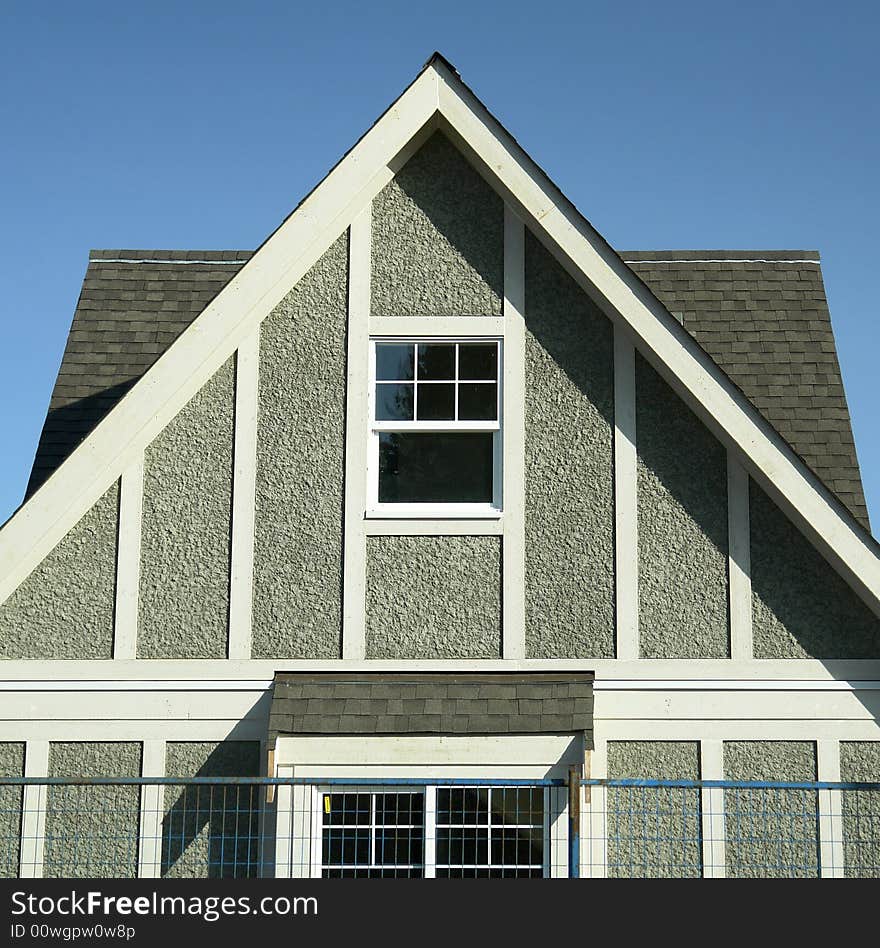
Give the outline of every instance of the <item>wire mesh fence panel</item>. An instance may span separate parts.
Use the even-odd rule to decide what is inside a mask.
[[[846,876],[853,878],[880,878],[880,788],[876,789],[850,790],[842,790],[843,858]]]
[[[727,876],[739,878],[814,878],[820,876],[820,841],[818,829],[818,791],[776,787],[758,787],[725,789],[725,805]]]
[[[880,783],[782,783],[738,781],[580,780],[574,775],[574,797],[563,780],[237,778],[0,778],[0,872],[8,876],[198,878],[559,878],[569,876],[634,878],[880,876]],[[570,833],[569,800],[580,805],[576,834]]]
[[[140,788],[136,786],[55,785],[48,788],[45,816],[42,875],[47,878],[131,878],[137,876],[138,857],[138,832],[140,813]]]
[[[631,878],[689,878],[702,876],[702,834],[699,790],[673,787],[613,787],[607,790],[607,873],[610,877]]]

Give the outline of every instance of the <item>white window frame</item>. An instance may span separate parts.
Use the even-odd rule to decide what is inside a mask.
[[[481,519],[499,519],[502,514],[503,412],[503,337],[495,336],[391,336],[371,337],[369,347],[368,400],[367,507],[366,514],[368,518]],[[495,421],[380,421],[375,420],[376,392],[376,344],[468,344],[472,343],[494,343],[498,346],[497,377],[498,417]],[[439,433],[493,432],[493,494],[491,503],[379,503],[379,436],[381,432],[403,432],[408,431]],[[456,358],[456,384],[458,360]]]
[[[423,822],[422,878],[436,878],[437,805],[436,800],[438,785],[402,786],[395,787],[365,784],[354,785],[350,787],[325,785],[318,783],[312,789],[312,827],[310,873],[311,878],[321,878],[323,871],[323,799],[325,794],[342,793],[362,793],[371,795],[371,824],[360,824],[360,828],[369,830],[371,838],[371,859],[369,865],[349,866],[344,868],[381,868],[375,864],[375,832],[378,827],[375,816],[375,795],[383,793],[420,792],[424,795]],[[543,860],[541,866],[524,864],[518,868],[541,868],[542,878],[550,878],[552,874],[551,830],[552,802],[550,788],[546,786],[542,788],[543,798]],[[488,850],[491,858],[491,831],[503,826],[493,823],[490,811],[488,824],[467,824],[466,828],[487,832]],[[512,864],[505,866],[490,859],[485,865],[467,866],[463,868],[515,868]],[[478,787],[490,790],[498,789],[498,784],[488,778]],[[518,824],[518,828],[527,828],[527,824]],[[445,783],[442,789],[451,789]],[[332,866],[328,868],[343,868]]]

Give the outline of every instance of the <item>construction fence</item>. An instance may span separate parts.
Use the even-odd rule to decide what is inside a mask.
[[[0,778],[0,876],[36,878],[395,878],[643,878],[746,877],[757,878],[880,877],[880,783],[650,780],[583,780],[574,772],[567,780],[232,778]]]

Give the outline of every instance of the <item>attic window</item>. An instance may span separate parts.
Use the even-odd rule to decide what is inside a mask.
[[[370,499],[374,514],[385,516],[498,516],[501,507],[500,474],[501,425],[499,372],[502,348],[498,339],[436,340],[382,340],[371,345],[370,454]]]

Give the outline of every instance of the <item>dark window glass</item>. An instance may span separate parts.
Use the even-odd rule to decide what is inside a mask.
[[[379,436],[379,503],[491,503],[493,495],[493,433],[388,433],[382,432]]]
[[[413,379],[414,357],[414,346],[410,344],[376,344],[376,380],[408,381]]]
[[[497,384],[469,383],[460,383],[459,388],[459,420],[497,420]]]
[[[488,837],[485,829],[476,827],[442,828],[438,826],[436,844],[436,861],[438,865],[462,865],[485,864],[488,860]]]
[[[487,788],[438,788],[436,804],[437,824],[488,824],[488,796],[489,792]]]
[[[417,416],[418,420],[453,420],[455,404],[455,384],[424,384],[418,386],[418,397]]]
[[[399,825],[414,824],[421,825],[423,818],[423,805],[424,797],[422,793],[389,793],[376,795],[376,824],[384,824]]]
[[[458,378],[464,380],[497,380],[498,367],[497,362],[498,346],[494,343],[487,344],[459,344],[459,369]]]
[[[414,384],[398,384],[382,383],[376,385],[376,420],[413,420],[414,394]]]
[[[451,380],[455,378],[455,346],[451,344],[419,344],[418,349],[418,380]]]
[[[543,859],[543,828],[525,829],[491,829],[491,862],[495,864],[541,864]]]
[[[368,827],[341,827],[323,829],[322,860],[324,864],[354,864],[370,862],[371,832]]]
[[[367,793],[335,793],[324,795],[324,825],[336,825],[369,824],[371,819],[371,795]]]
[[[422,828],[416,829],[376,829],[376,863],[381,864],[420,864],[422,860]]]
[[[527,788],[503,788],[494,790],[492,796],[492,823],[543,825],[543,791],[539,788]]]

